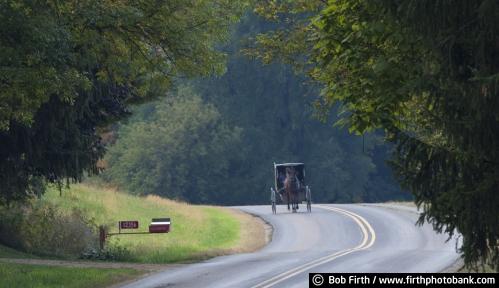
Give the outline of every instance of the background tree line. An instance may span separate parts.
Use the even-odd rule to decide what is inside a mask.
[[[105,179],[138,194],[156,194],[197,203],[235,204],[240,205],[268,203],[273,182],[273,162],[305,162],[307,166],[307,179],[313,190],[314,202],[371,202],[402,199],[410,199],[410,194],[400,191],[385,163],[388,149],[379,134],[371,133],[363,138],[349,135],[346,131],[331,128],[333,122],[323,123],[314,118],[314,110],[310,102],[320,89],[315,85],[308,85],[305,78],[295,74],[288,65],[276,64],[267,67],[241,54],[241,50],[249,38],[272,27],[270,23],[249,12],[233,30],[230,43],[221,49],[229,54],[226,73],[218,77],[201,78],[184,83],[182,88],[165,99],[139,107],[136,114],[117,130],[118,139],[108,152]]]

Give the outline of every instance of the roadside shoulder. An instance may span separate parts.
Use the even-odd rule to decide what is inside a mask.
[[[273,229],[272,226],[259,216],[240,210],[236,208],[227,208],[238,220],[241,226],[239,243],[233,249],[233,253],[247,253],[256,251],[261,249],[265,246],[271,241],[272,237],[272,233]]]

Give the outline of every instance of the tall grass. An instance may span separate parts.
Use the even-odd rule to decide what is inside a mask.
[[[0,206],[0,242],[17,249],[33,254],[44,256],[68,257],[73,258],[80,256],[84,250],[96,247],[96,231],[86,217],[79,211],[75,209],[65,210],[61,209],[54,204],[35,200],[29,203],[19,204],[7,206]]]
[[[139,228],[135,231],[147,231],[151,218],[170,217],[172,222],[171,232],[166,234],[132,235],[111,236],[107,244],[111,247],[126,247],[130,252],[128,261],[148,263],[167,263],[183,261],[192,261],[219,254],[235,246],[239,241],[240,223],[232,214],[223,208],[210,206],[197,206],[170,200],[155,196],[139,197],[109,189],[85,185],[73,185],[70,190],[62,190],[62,197],[59,196],[59,191],[54,188],[49,188],[42,201],[46,201],[70,211],[74,208],[78,208],[88,217],[94,218],[93,222],[107,225],[110,232],[118,232],[117,224],[119,220],[139,220]]]

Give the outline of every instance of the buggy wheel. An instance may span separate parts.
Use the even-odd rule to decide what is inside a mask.
[[[275,214],[276,214],[276,192],[271,186],[270,191],[271,189],[271,195],[270,199],[272,207],[272,213]]]
[[[307,187],[306,185],[306,194],[307,206],[307,210],[310,214],[311,210],[311,190],[308,185]]]

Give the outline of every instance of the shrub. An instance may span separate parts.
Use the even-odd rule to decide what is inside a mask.
[[[35,201],[28,204],[8,206],[0,207],[0,242],[12,247],[34,254],[45,256],[70,257],[76,257],[82,254],[86,250],[93,248],[97,246],[97,232],[91,220],[85,218],[81,211],[74,209],[69,213],[65,213],[55,205],[41,201]]]
[[[81,254],[80,259],[95,260],[121,261],[130,261],[133,259],[131,253],[129,249],[115,242],[113,245],[108,245],[103,248],[105,249],[98,249],[94,248],[88,249]]]

